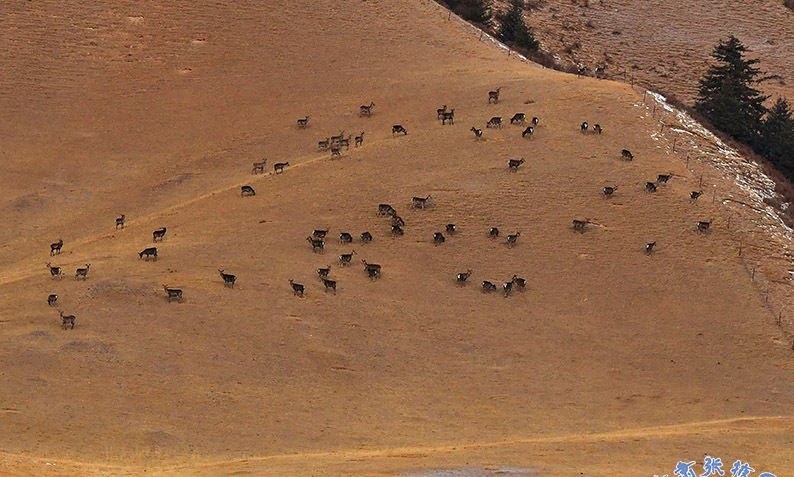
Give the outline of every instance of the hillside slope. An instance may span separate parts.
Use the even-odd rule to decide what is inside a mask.
[[[653,137],[659,125],[629,85],[568,76],[519,61],[473,36],[429,0],[360,2],[353,10],[330,0],[298,1],[147,5],[129,1],[98,4],[52,1],[4,6],[9,35],[4,37],[0,132],[4,136],[0,242],[0,361],[0,472],[10,475],[230,475],[392,475],[435,468],[510,467],[535,469],[543,475],[668,474],[677,460],[699,460],[706,454],[751,461],[755,468],[783,474],[794,467],[790,453],[793,394],[791,353],[736,249],[736,229],[718,200],[689,201],[700,179]],[[316,142],[340,131],[366,134],[363,146],[345,149],[337,160],[318,150]],[[484,127],[492,115],[507,119],[518,111],[541,118],[533,138],[522,138],[520,126]],[[516,274],[527,279],[526,289],[508,296],[480,291],[482,279],[502,283]],[[392,237],[388,219],[376,215],[379,203],[392,203],[406,222],[404,237]],[[153,228],[168,228],[156,262],[141,260],[137,253],[151,245]],[[324,253],[313,253],[305,237],[317,228],[331,229]],[[325,292],[314,269],[331,264],[337,293]],[[339,244],[339,232],[372,232],[373,243]],[[443,104],[455,109],[455,125],[441,126],[434,111]],[[167,303],[161,284],[182,287],[185,303]],[[360,259],[383,264],[382,277],[368,280]],[[432,236],[450,222],[458,228],[442,245],[433,245]],[[673,174],[653,195],[643,185],[663,172]],[[75,330],[61,330],[58,309],[78,317]],[[603,135],[581,134],[579,124],[585,120],[605,126]],[[424,210],[408,208],[411,197],[431,195],[433,204]],[[251,162],[268,158],[268,174],[251,176]],[[224,287],[217,269],[238,275],[234,289]],[[472,268],[470,284],[456,287],[454,274]],[[88,280],[74,280],[74,268],[91,263]],[[572,231],[572,218],[592,220],[583,234]],[[66,268],[67,277],[52,279],[46,262]],[[302,300],[291,293],[290,278],[307,286]],[[767,242],[762,230],[753,230],[746,247]],[[337,254],[357,251],[350,267],[339,266]],[[63,253],[51,258],[48,244],[62,237]],[[125,229],[114,230],[113,218],[122,212],[129,218]],[[695,232],[698,220],[713,220],[709,234]],[[527,158],[518,171],[508,172],[507,159]],[[489,105],[487,92],[501,86],[500,103]],[[360,117],[358,106],[375,102],[372,117]],[[271,172],[274,162],[290,162],[282,175]],[[239,196],[244,183],[257,189],[254,197]],[[619,186],[610,200],[600,193],[605,185]],[[60,295],[57,310],[46,303],[48,293]],[[634,162],[620,160],[622,148],[632,149]],[[409,130],[405,136],[390,134],[397,122]],[[309,127],[297,129],[295,120],[309,114]],[[483,140],[475,141],[471,127],[485,128]],[[490,226],[500,227],[500,239],[487,238]],[[503,236],[522,233],[512,249]],[[651,240],[658,246],[650,256],[642,248]]]

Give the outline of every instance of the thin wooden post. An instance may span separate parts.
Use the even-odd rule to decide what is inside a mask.
[[[675,152],[677,140],[677,136],[675,139],[674,137],[674,140],[672,148],[673,152]]]

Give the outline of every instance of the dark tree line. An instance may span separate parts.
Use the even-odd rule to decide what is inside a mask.
[[[767,109],[763,103],[769,98],[753,87],[763,81],[760,70],[755,66],[760,61],[745,59],[746,47],[736,38],[731,36],[726,40],[720,42],[715,48],[712,55],[718,62],[711,66],[700,82],[699,93],[694,106],[696,111],[703,115],[717,128],[736,139],[748,145],[760,154],[764,156],[790,180],[794,180],[794,122],[789,104],[785,99],[779,98],[771,108]]]
[[[493,26],[495,19],[499,23],[495,32],[500,40],[511,46],[530,51],[537,50],[539,45],[531,30],[526,24],[523,17],[524,7],[524,0],[511,0],[510,7],[505,13],[495,16],[492,7],[492,0],[442,0],[450,9],[465,19],[478,24],[487,29]]]

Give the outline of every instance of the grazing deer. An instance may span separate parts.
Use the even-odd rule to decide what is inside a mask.
[[[461,285],[465,284],[472,273],[472,269],[469,269],[465,272],[461,272],[456,274],[456,282]]]
[[[534,132],[534,127],[530,126],[527,126],[522,133],[522,137],[526,137],[528,136],[531,138]]]
[[[53,306],[55,306],[58,299],[58,295],[56,294],[50,294],[48,297],[48,305],[52,307]]]
[[[518,239],[521,233],[517,231],[516,233],[507,235],[507,239],[506,243],[508,247],[508,248],[512,248],[517,242]]]
[[[312,237],[317,238],[324,239],[327,235],[329,231],[328,229],[314,229],[312,233]]]
[[[655,183],[648,181],[650,182],[646,182],[645,186],[645,190],[648,192],[652,193],[657,191],[657,187]]]
[[[393,224],[391,230],[392,234],[395,235],[400,236],[404,235],[404,231],[401,225]]]
[[[503,286],[504,296],[508,297],[512,291],[513,283],[512,279],[511,281],[503,282]]]
[[[585,230],[586,226],[590,223],[589,220],[585,219],[585,220],[574,219],[573,222],[573,229],[576,231],[583,233]]]
[[[518,159],[520,160],[510,159],[508,162],[508,166],[509,170],[513,172],[517,171],[518,167],[522,165],[525,161],[525,158]]]
[[[355,250],[352,250],[351,253],[339,255],[339,262],[341,266],[346,266],[351,264],[352,262],[352,257],[356,254]]]
[[[442,108],[437,109],[437,119],[441,120],[444,113],[447,112],[447,106],[446,104],[442,106]]]
[[[436,246],[445,242],[445,238],[443,234],[440,232],[435,232],[433,236],[433,241]]]
[[[226,274],[223,269],[218,269],[218,271],[220,275],[224,282],[224,286],[226,287],[233,288],[236,281],[236,276],[232,274]]]
[[[314,238],[310,236],[306,239],[311,245],[313,253],[314,252],[322,252],[324,248],[324,240],[321,238]]]
[[[622,149],[621,153],[621,157],[626,160],[628,161],[632,161],[633,159],[633,155],[631,151],[626,149]]]
[[[499,229],[496,227],[491,227],[489,230],[489,237],[492,238],[497,238],[499,235]]]
[[[603,195],[606,197],[611,197],[617,189],[619,187],[615,186],[607,186],[603,188]]]
[[[264,174],[265,172],[266,160],[262,160],[262,161],[252,163],[252,174],[255,175],[260,173]]]
[[[515,113],[513,117],[510,119],[510,123],[513,124],[524,124],[525,122],[526,116],[525,118],[525,113]]]
[[[360,108],[360,115],[363,116],[371,116],[372,112],[373,107],[374,109],[375,103],[371,101],[370,105],[361,105]]]
[[[709,221],[698,221],[697,226],[697,231],[700,233],[705,233],[709,231],[712,222],[711,220]]]
[[[539,123],[539,118],[537,117],[533,117],[531,121],[531,122],[533,126],[537,126]]]
[[[324,140],[318,141],[318,149],[322,151],[326,151],[330,147],[331,141],[329,137],[325,137],[327,138]]]
[[[50,270],[51,276],[53,278],[58,277],[62,277],[62,271],[63,271],[61,267],[54,267],[48,262],[46,265],[49,270]]]
[[[395,134],[402,133],[406,136],[408,134],[407,130],[401,125],[397,124],[392,126],[392,135],[394,136]]]
[[[87,277],[90,267],[91,264],[86,264],[84,268],[77,268],[76,270],[75,279],[83,279],[83,280],[87,279]]]
[[[371,242],[373,238],[371,233],[368,231],[366,231],[361,233],[360,238],[362,243],[367,243]]]
[[[120,214],[120,216],[115,219],[115,227],[116,229],[120,228],[124,229],[125,223],[126,218],[125,214]]]
[[[297,122],[297,126],[300,128],[304,128],[308,125],[309,119],[309,115],[308,115],[303,118],[298,119]]]
[[[253,187],[249,185],[243,185],[245,186],[241,186],[241,197],[251,196],[255,196],[257,194],[256,193]]]
[[[581,123],[580,127],[580,131],[583,133],[587,132],[589,126],[587,121],[585,121]]]
[[[62,329],[74,329],[75,325],[76,317],[73,315],[64,315],[64,311],[60,311],[60,316],[62,319]]]
[[[339,239],[340,243],[352,243],[353,239],[352,235],[351,234],[346,232],[342,232],[341,234],[340,232]]]
[[[442,125],[445,125],[448,120],[451,125],[454,125],[454,114],[455,110],[454,107],[451,111],[445,112],[443,113],[441,119],[442,121]]]
[[[517,286],[523,290],[526,286],[526,280],[523,278],[521,278],[514,274],[511,280]]]
[[[293,291],[294,295],[298,296],[299,297],[303,297],[305,288],[302,284],[295,283],[293,279],[289,279],[289,282]]]
[[[502,126],[502,122],[501,117],[493,117],[486,123],[486,128],[501,128]]]
[[[476,139],[478,140],[482,139],[483,131],[484,130],[474,127],[473,127],[469,130],[472,131],[474,134]]]
[[[380,272],[383,267],[379,264],[368,263],[366,260],[362,259],[362,263],[364,264],[365,268],[365,270],[370,271],[377,271],[379,274]]]
[[[391,217],[391,221],[392,225],[396,225],[401,227],[405,226],[405,222],[400,216],[395,214]]]
[[[52,256],[56,254],[60,254],[63,244],[63,240],[59,238],[59,241],[50,244],[51,250],[50,255]]]
[[[334,144],[330,149],[331,154],[331,158],[336,157],[341,157],[341,146],[337,144]]]
[[[351,138],[352,140],[352,135],[348,135],[348,137],[346,138],[342,138],[339,142],[338,140],[338,144],[341,148],[343,146],[347,149],[349,150],[350,142]]]
[[[285,167],[289,166],[289,162],[285,162],[281,163],[278,163],[274,164],[274,173],[279,174],[279,173],[283,173]]]
[[[167,295],[167,301],[171,303],[171,300],[175,299],[180,302],[184,301],[183,300],[183,290],[176,288],[171,288],[164,284],[162,285]]]
[[[414,196],[411,200],[411,207],[413,208],[417,208],[424,209],[428,204],[431,198],[430,194],[427,197],[423,198]]]
[[[690,194],[690,200],[693,201],[697,200],[702,194],[702,191],[691,191]]]
[[[603,130],[600,124],[595,124],[593,127],[593,133],[596,134],[601,134]]]
[[[498,103],[500,94],[501,87],[500,87],[496,89],[496,90],[488,92],[488,102],[489,104],[493,101],[494,104]]]
[[[139,252],[139,259],[143,258],[145,256],[145,260],[148,261],[150,257],[153,257],[156,262],[158,255],[158,251],[156,247],[149,247]]]
[[[329,264],[327,267],[323,268],[317,268],[317,273],[320,278],[327,278],[330,273],[331,267]]]
[[[653,252],[653,250],[656,244],[655,240],[654,242],[650,242],[645,244],[645,252],[648,256],[649,255]]]
[[[383,204],[379,204],[378,209],[378,215],[381,216],[387,216],[392,215],[390,216],[396,215],[396,210],[389,204],[381,203]]]
[[[361,135],[356,136],[354,140],[355,146],[356,147],[363,145],[364,135],[364,131],[363,131],[359,134]]]
[[[455,233],[456,231],[456,225],[453,223],[448,223],[450,224],[446,224],[445,228],[446,232],[450,234],[451,235]]]
[[[491,292],[496,290],[497,286],[493,283],[489,281],[483,281],[481,287],[482,285],[482,290],[485,292]]]
[[[670,179],[672,175],[673,174],[658,174],[657,177],[657,182],[660,183],[667,183]]]
[[[325,288],[326,293],[329,289],[333,290],[334,294],[336,294],[336,281],[328,278],[322,277],[322,281]]]
[[[162,227],[153,231],[153,242],[162,241],[167,231],[167,227]]]
[[[339,134],[334,136],[331,136],[330,139],[331,144],[341,141],[344,137],[344,130],[341,130]]]

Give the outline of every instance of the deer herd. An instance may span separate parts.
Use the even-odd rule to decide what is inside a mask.
[[[331,152],[332,158],[341,156],[342,148],[349,149],[352,138],[356,147],[362,146],[364,141],[364,130],[353,139],[353,134],[345,135],[345,130],[318,142],[318,149]],[[391,218],[391,233],[394,238],[405,235],[405,222],[390,204],[380,203],[376,214]],[[525,112],[517,112],[509,119],[510,124],[524,127],[522,137],[532,137],[540,121],[538,117],[533,117],[528,126]],[[325,250],[326,239],[329,229],[314,229],[306,239],[310,244],[312,252],[322,254]],[[326,292],[337,293],[337,280],[330,278],[332,267],[328,265],[315,270]],[[510,280],[502,282],[501,288],[506,298],[516,289],[526,289],[526,280],[514,274]],[[448,237],[457,233],[457,225],[449,223],[443,228],[447,235],[440,231],[433,232],[431,242],[437,246],[444,244]],[[382,275],[382,265],[361,259],[366,276],[371,280],[379,280]],[[415,196],[410,199],[409,208],[422,211],[434,204],[430,194],[423,196]],[[446,104],[437,109],[437,119],[444,125],[454,125],[455,108],[448,109]],[[654,193],[660,186],[669,182],[674,174],[658,174],[655,181],[647,181],[644,187],[647,192]],[[163,284],[167,301],[184,302],[183,290]],[[158,261],[158,247],[150,246],[138,252],[138,258],[144,261]],[[585,121],[580,124],[580,132],[600,135],[603,131],[601,125]],[[596,224],[590,218],[572,220],[573,231],[584,233],[589,225]],[[356,251],[338,254],[338,265],[343,268],[352,265]],[[225,287],[234,288],[237,277],[218,268],[220,277]],[[63,329],[74,329],[77,317],[59,312]],[[52,279],[61,279],[64,273],[63,267],[47,262],[46,266]],[[473,272],[469,269],[455,274],[455,282],[460,286],[466,285]],[[295,296],[305,297],[306,286],[296,282],[291,278],[289,284]],[[251,175],[265,174],[267,160],[252,162]],[[60,256],[65,242],[60,239],[50,244],[50,257]],[[485,280],[481,282],[481,290],[487,293],[499,290],[498,281]],[[486,129],[502,129],[502,116],[493,116],[485,124]],[[375,102],[359,106],[359,117],[372,117]],[[695,230],[702,235],[709,232],[713,220],[696,222]],[[87,280],[91,263],[75,270],[75,280]],[[509,249],[515,247],[521,234],[517,231],[506,236],[505,246]],[[156,243],[164,240],[167,230],[165,226],[152,231],[152,241]],[[339,244],[351,245],[355,238],[350,232],[342,231],[339,235]],[[499,104],[501,87],[488,92],[488,104]],[[508,159],[508,170],[515,173],[527,159]],[[257,194],[252,185],[244,185],[239,188],[241,197],[252,197]],[[602,193],[605,198],[612,198],[618,189],[617,185],[603,186]],[[128,219],[124,213],[115,218],[115,229],[124,230]],[[401,124],[393,124],[391,136],[408,134],[407,129]],[[363,231],[358,237],[362,245],[373,242],[372,232]],[[273,174],[282,174],[290,162],[278,162],[273,165]],[[307,129],[311,117],[307,115],[296,120],[298,129]],[[496,239],[501,235],[498,227],[490,227],[485,235],[491,239]],[[634,161],[634,155],[629,149],[622,149],[620,156],[624,161]],[[51,293],[47,300],[49,306],[54,307],[58,306],[59,295]],[[656,246],[656,241],[645,243],[644,253],[651,256]],[[471,131],[477,140],[483,140],[483,129],[472,126]],[[695,201],[702,195],[702,191],[692,191],[689,196],[691,201]]]

